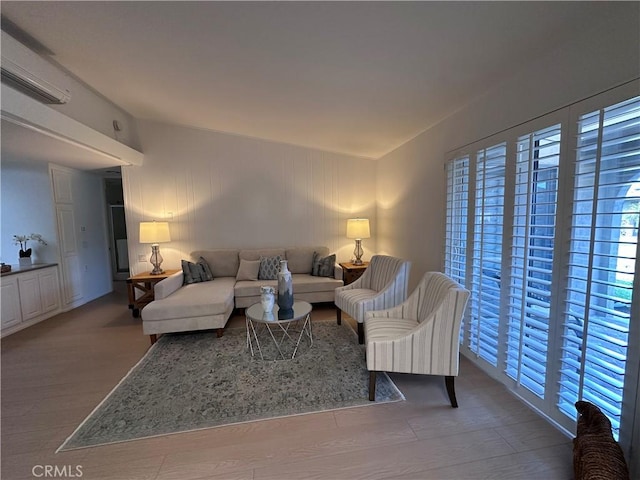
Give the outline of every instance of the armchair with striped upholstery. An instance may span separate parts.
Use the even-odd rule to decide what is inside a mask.
[[[367,312],[364,326],[366,338],[366,356],[367,368],[370,372],[369,397],[371,401],[375,400],[376,372],[380,371],[444,376],[447,391],[452,407],[458,407],[455,395],[454,378],[458,375],[459,359],[459,338],[461,323],[470,292],[459,285],[444,274],[437,272],[427,272],[414,291],[405,302],[391,309]]]
[[[359,343],[364,344],[364,333],[363,324],[366,312],[372,310],[378,310],[392,307],[403,302],[407,296],[409,274],[411,263],[403,259],[381,255],[374,255],[369,265],[361,277],[351,284],[335,289],[335,304],[337,308],[337,323],[341,325],[341,312],[345,312],[357,321]]]

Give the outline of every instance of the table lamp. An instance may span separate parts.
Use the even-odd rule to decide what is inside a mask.
[[[163,259],[159,251],[159,243],[171,241],[168,222],[159,222],[153,221],[151,222],[140,222],[140,226],[139,235],[141,243],[151,243],[152,253],[150,258],[150,262],[154,267],[150,275],[159,275],[165,273],[160,267]]]
[[[364,252],[361,245],[361,238],[370,238],[370,228],[368,219],[356,218],[347,220],[347,238],[355,239],[355,247],[354,252],[355,258],[354,265],[362,265],[363,263],[362,259],[361,259]]]

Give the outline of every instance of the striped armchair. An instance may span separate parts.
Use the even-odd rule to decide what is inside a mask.
[[[405,302],[391,309],[367,312],[365,322],[367,368],[370,372],[369,397],[371,401],[375,400],[376,371],[437,375],[445,375],[445,383],[452,407],[459,407],[455,396],[454,379],[458,374],[459,360],[459,336],[462,319],[469,295],[469,291],[463,288],[444,274],[437,272],[427,272],[414,291]]]
[[[363,324],[365,317],[365,312],[372,310],[378,310],[392,307],[398,305],[406,299],[407,295],[409,273],[411,265],[409,261],[389,256],[376,255],[371,258],[370,264],[361,277],[351,284],[335,289],[335,304],[337,308],[337,323],[341,325],[341,312],[345,312],[357,321],[359,343],[364,344],[364,331]]]

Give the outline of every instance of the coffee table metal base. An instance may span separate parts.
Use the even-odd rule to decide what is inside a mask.
[[[278,318],[278,307],[274,306],[273,312],[265,314],[260,304],[253,305],[246,312],[247,345],[253,357],[259,356],[261,360],[270,359],[276,360],[280,359],[285,360],[294,359],[300,350],[301,345],[308,343],[309,348],[313,345],[313,337],[311,317],[311,305],[306,302],[295,302],[293,314],[288,318]]]

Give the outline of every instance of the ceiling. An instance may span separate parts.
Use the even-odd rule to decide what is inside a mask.
[[[376,159],[443,119],[533,59],[587,29],[595,28],[624,7],[618,2],[176,2],[15,2],[2,0],[2,15],[53,53],[53,59],[97,91],[135,117],[232,133]]]

